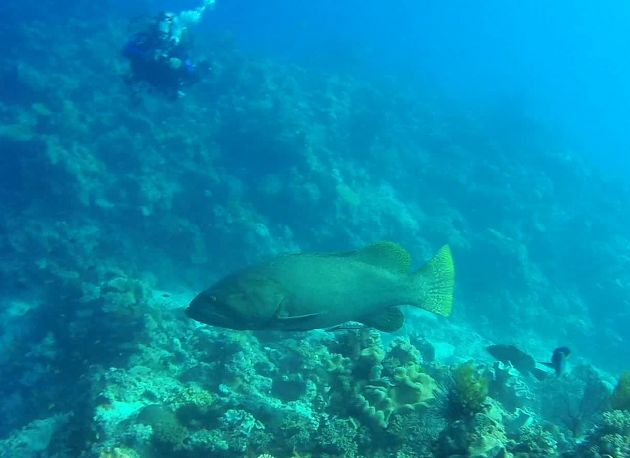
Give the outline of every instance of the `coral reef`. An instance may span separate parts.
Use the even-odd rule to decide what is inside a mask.
[[[51,446],[51,442],[56,434],[67,425],[70,420],[71,414],[57,414],[47,418],[32,421],[10,436],[0,441],[0,456],[6,457],[17,456],[28,458],[35,458],[47,454]]]
[[[479,370],[473,362],[467,362],[456,367],[453,372],[452,388],[449,392],[448,406],[449,414],[452,418],[458,419],[470,417],[484,410],[486,406],[485,403],[489,390],[489,378]]]
[[[343,353],[333,354],[329,371],[331,378],[331,385],[334,389],[332,403],[342,406],[342,411],[356,415],[383,427],[387,427],[392,415],[414,411],[426,406],[430,401],[434,400],[439,389],[434,379],[419,367],[419,352],[406,341],[398,339],[392,343],[389,351],[385,353],[382,348],[379,335],[376,331],[362,330],[346,336],[346,342],[340,345],[339,350]]]
[[[621,375],[612,395],[610,399],[610,403],[612,408],[616,410],[630,410],[630,371],[626,371]]]
[[[466,419],[451,421],[448,425],[440,434],[433,450],[437,456],[456,456],[495,457],[504,456],[507,451],[507,437],[503,425],[500,411],[491,410],[485,413],[477,413]]]
[[[557,435],[539,425],[522,428],[521,433],[509,448],[510,452],[516,457],[521,458],[529,457],[536,458],[559,456],[559,451]]]
[[[513,412],[518,409],[527,408],[531,408],[535,400],[535,395],[522,375],[515,369],[496,360],[490,373],[491,377],[489,385],[489,394],[495,399],[500,401],[505,408]]]
[[[149,93],[131,94],[119,78],[123,64],[118,53],[127,33],[128,14],[94,1],[58,2],[4,2],[0,39],[13,45],[0,58],[0,227],[0,374],[0,456],[135,458],[143,457],[436,456],[628,456],[628,374],[623,374],[609,400],[609,376],[628,369],[627,314],[630,197],[624,187],[606,180],[543,128],[516,113],[491,114],[463,107],[427,87],[320,72],[243,52],[228,38],[212,31],[198,38],[213,71],[176,103]],[[406,309],[406,328],[392,337],[365,329],[290,334],[237,332],[196,325],[180,313],[193,294],[229,272],[279,252],[349,249],[382,239],[395,239],[423,259],[446,241],[453,247],[458,265],[457,306],[449,321]],[[543,356],[562,339],[582,358],[564,376],[539,382],[527,379],[508,366],[485,364],[483,349],[490,341],[523,344]]]
[[[587,365],[580,364],[573,367],[566,377],[558,379],[549,379],[539,385],[536,389],[537,408],[548,421],[566,428],[568,433],[578,440],[597,423],[601,415],[608,406],[610,397],[610,389],[599,373],[594,369]]]
[[[596,458],[609,456],[615,458],[620,458],[630,456],[630,415],[629,411],[613,410],[604,413],[600,422],[587,437],[583,444],[578,448],[578,456],[588,458]]]

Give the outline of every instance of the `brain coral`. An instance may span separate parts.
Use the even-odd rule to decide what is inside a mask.
[[[391,344],[387,352],[382,349],[379,334],[370,332],[362,331],[343,337],[342,344],[335,349],[343,354],[331,354],[328,361],[327,368],[330,377],[331,395],[331,404],[338,410],[346,410],[357,417],[366,419],[369,423],[387,427],[391,416],[396,413],[401,413],[414,411],[434,398],[438,390],[437,384],[431,376],[422,371],[419,365],[420,354],[409,342],[398,339]]]
[[[402,413],[416,410],[434,398],[438,388],[434,378],[421,371],[417,365],[412,364],[407,366],[396,368],[390,378],[371,382],[360,388],[356,394],[356,400],[362,412],[382,427],[387,427],[391,416],[396,413]]]

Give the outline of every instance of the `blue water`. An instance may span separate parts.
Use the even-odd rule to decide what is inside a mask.
[[[242,45],[265,53],[359,71],[376,78],[385,76],[427,78],[437,87],[458,99],[483,105],[509,100],[535,118],[540,118],[565,134],[572,147],[588,154],[609,171],[624,163],[628,144],[625,128],[628,121],[628,79],[630,68],[624,53],[630,39],[626,25],[630,17],[630,7],[623,1],[612,1],[598,7],[587,1],[565,2],[513,2],[491,1],[480,3],[461,1],[440,2],[418,1],[400,1],[391,6],[385,2],[344,2],[326,1],[303,3],[231,1],[219,4],[215,14],[206,18],[210,26],[228,29]]]
[[[627,62],[630,9],[626,2],[566,2],[284,1],[218,0],[191,28],[185,54],[199,67],[199,80],[175,86],[133,74],[122,51],[136,33],[146,31],[160,10],[186,11],[199,7],[197,1],[67,2],[11,0],[0,3],[0,40],[7,45],[0,64],[0,456],[50,457],[348,456],[630,456],[630,398],[619,381],[630,362],[629,256],[630,192],[627,185],[630,66]],[[281,332],[229,330],[194,322],[181,311],[198,292],[238,269],[292,252],[345,253],[382,240],[392,240],[409,250],[415,271],[447,243],[452,248],[456,271],[454,308],[448,319],[406,306],[404,327],[391,334],[349,326],[338,331]],[[558,377],[551,372],[539,379],[512,360],[513,369],[489,356],[487,345],[515,345],[533,361],[549,362],[554,348],[567,345],[572,352]]]

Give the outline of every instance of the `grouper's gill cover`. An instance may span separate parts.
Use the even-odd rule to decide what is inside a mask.
[[[267,262],[232,274],[201,293],[192,301],[187,310],[190,317],[203,323],[235,329],[259,329],[304,330],[333,327],[348,321],[357,321],[384,331],[393,332],[404,324],[404,316],[398,306],[410,304],[444,316],[450,315],[453,301],[454,267],[449,246],[444,246],[419,272],[411,273],[411,256],[404,248],[394,242],[380,242],[354,252],[330,254],[302,254],[279,256]]]

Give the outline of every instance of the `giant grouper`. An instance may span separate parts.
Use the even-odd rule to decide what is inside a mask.
[[[453,302],[454,278],[454,266],[449,246],[442,247],[432,259],[416,272],[411,273],[411,256],[404,248],[394,242],[379,242],[356,251],[330,254],[296,254],[279,256],[261,264],[243,269],[224,278],[195,297],[186,310],[188,316],[205,324],[240,330],[283,330],[302,331],[322,328],[330,329],[350,321],[358,322],[385,332],[393,332],[403,326],[404,316],[399,306],[409,304],[446,317],[450,315]]]

